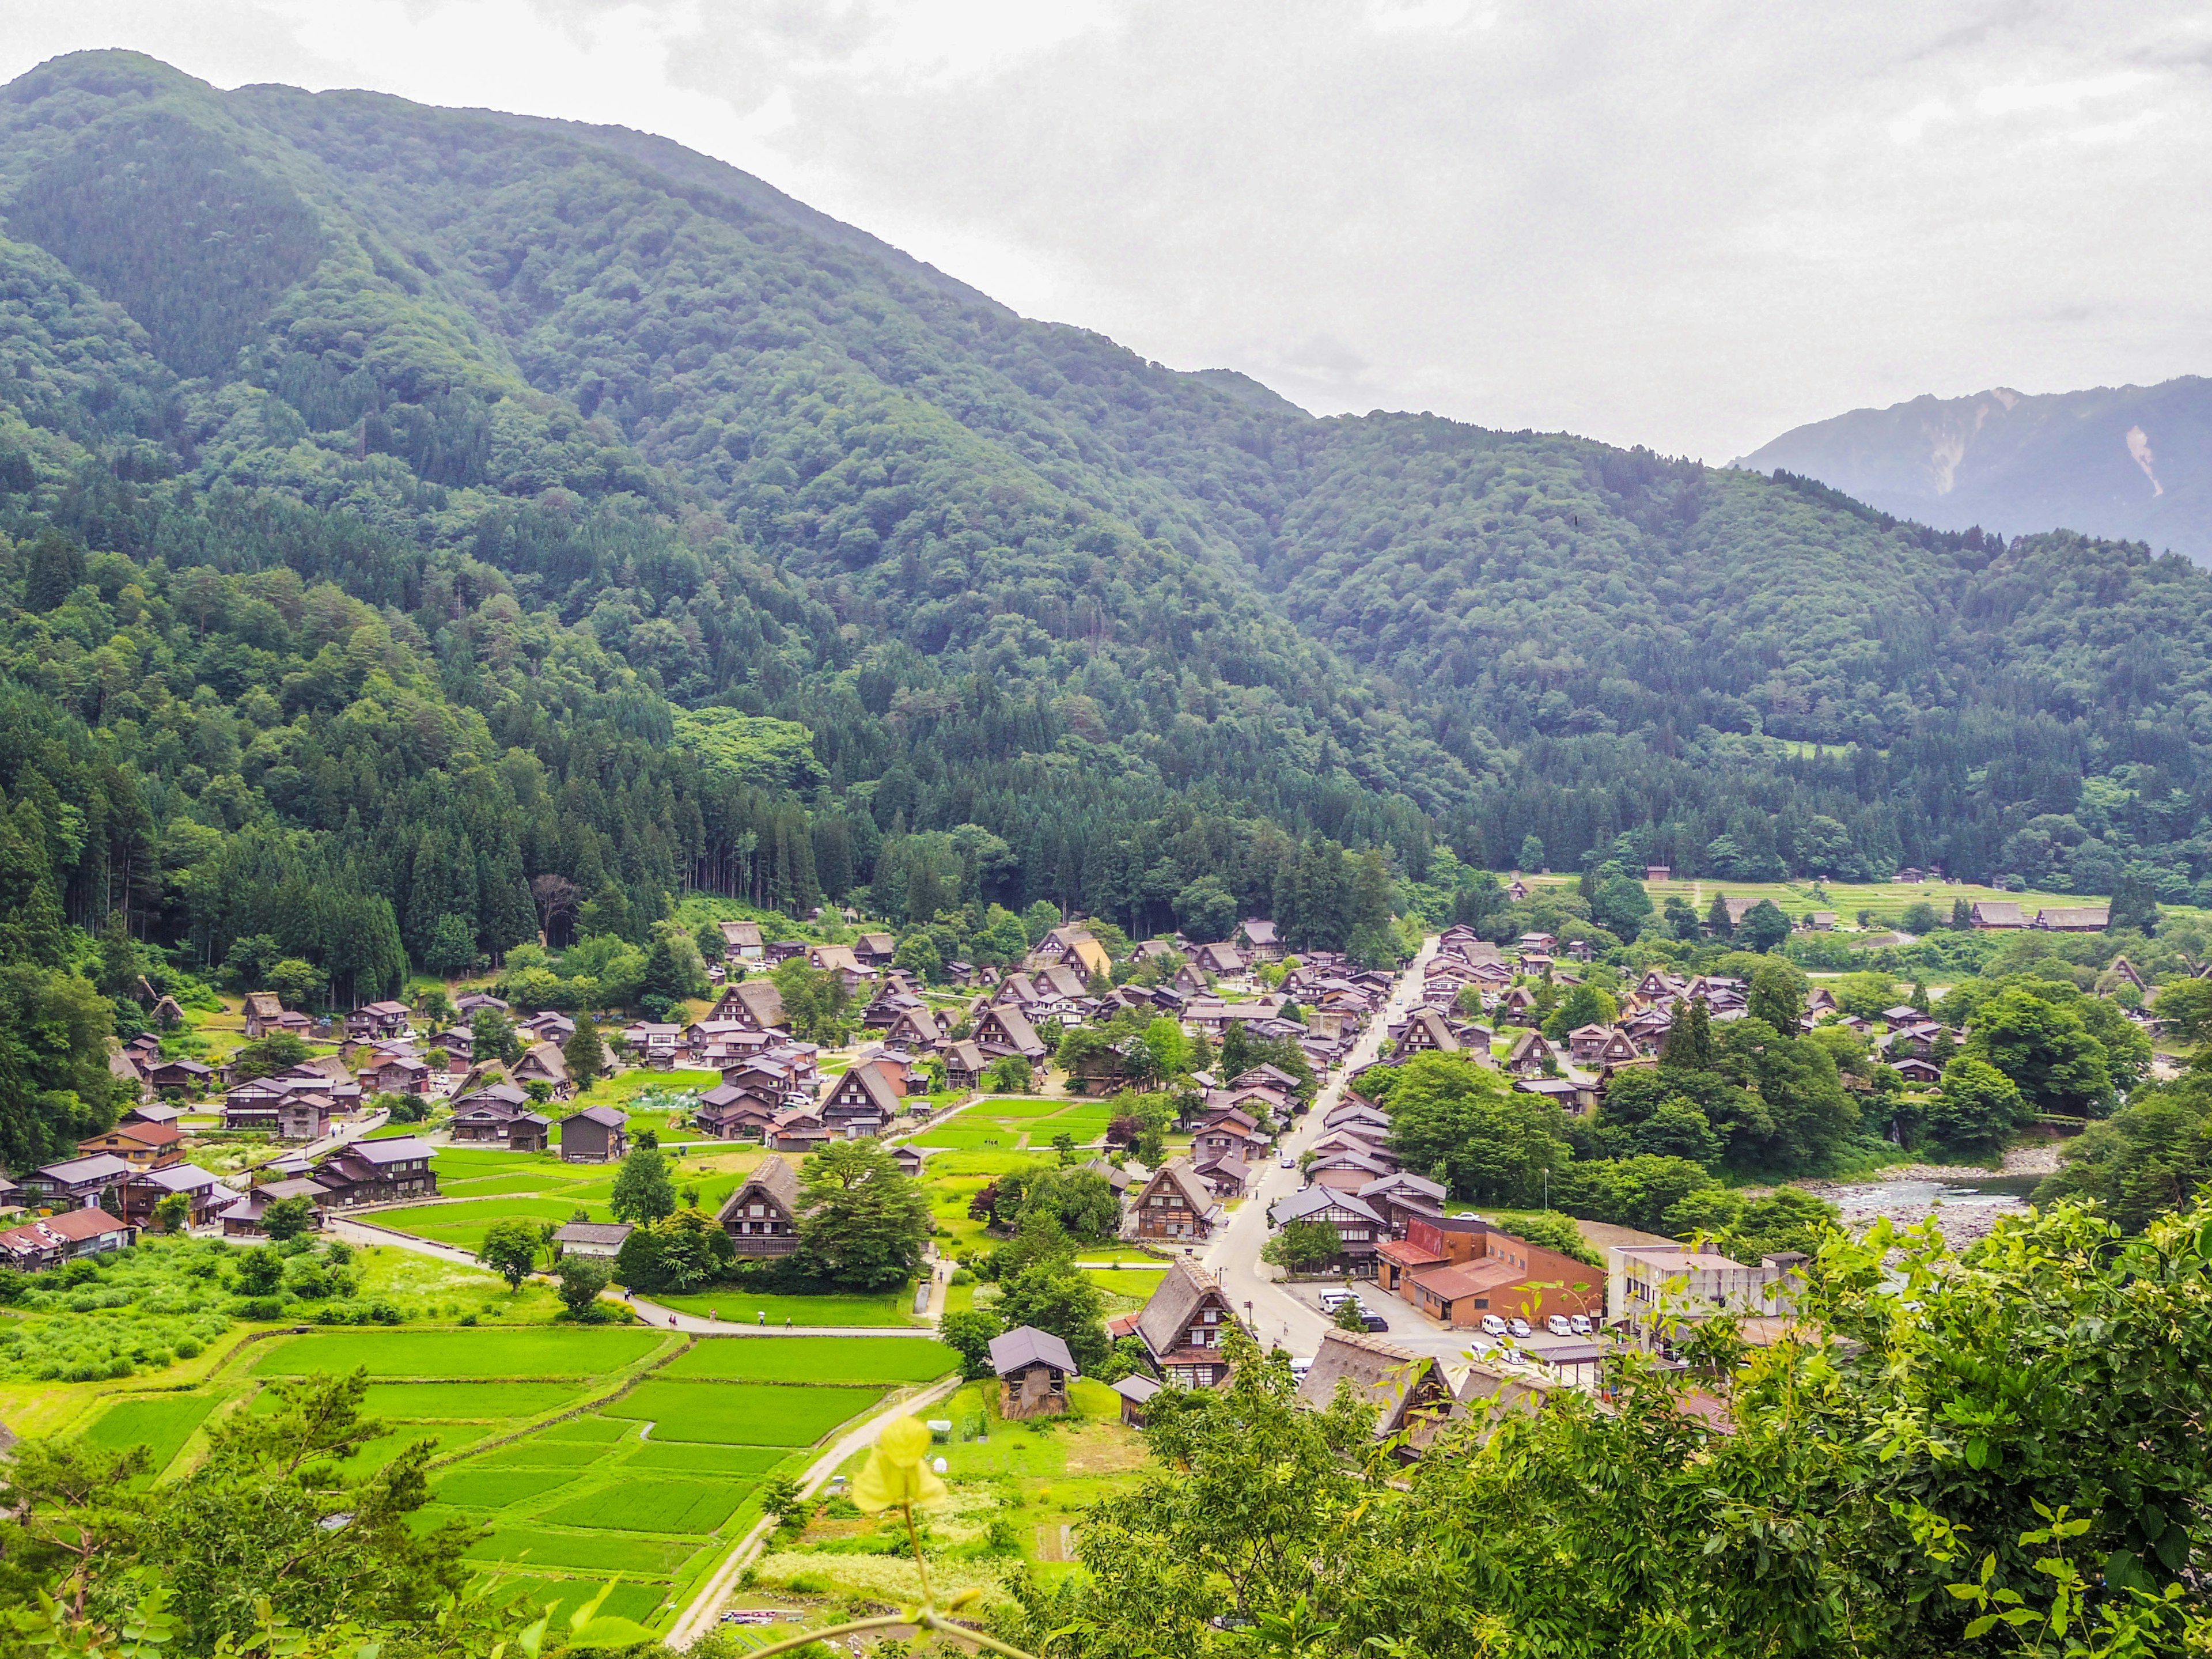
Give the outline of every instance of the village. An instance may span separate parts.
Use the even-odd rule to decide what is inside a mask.
[[[722,919],[708,995],[656,1020],[515,1006],[485,981],[317,1016],[251,990],[218,1016],[146,1000],[146,1030],[114,1045],[110,1070],[131,1098],[115,1126],[14,1180],[0,1251],[26,1284],[83,1285],[141,1249],[211,1249],[238,1264],[232,1341],[289,1334],[304,1357],[333,1325],[384,1323],[398,1353],[482,1316],[506,1332],[550,1318],[572,1346],[596,1322],[660,1333],[644,1374],[832,1384],[822,1408],[845,1414],[888,1385],[883,1406],[820,1429],[781,1426],[780,1395],[701,1427],[679,1413],[658,1429],[769,1463],[816,1498],[781,1519],[747,1474],[633,1597],[650,1626],[690,1638],[720,1620],[813,1616],[822,1595],[890,1593],[854,1562],[841,1498],[867,1436],[902,1408],[926,1416],[963,1500],[1039,1571],[1064,1569],[1087,1504],[1127,1487],[1164,1390],[1225,1390],[1243,1364],[1279,1368],[1295,1401],[1317,1412],[1355,1401],[1385,1455],[1411,1462],[1445,1431],[1577,1397],[1610,1412],[1624,1375],[1675,1376],[1680,1408],[1727,1433],[1731,1407],[1711,1356],[1791,1340],[1811,1232],[1765,1235],[1711,1206],[1613,1219],[1552,1207],[1571,1173],[1564,1164],[1512,1201],[1480,1200],[1398,1124],[1407,1079],[1469,1091],[1594,1147],[1695,1049],[1760,1025],[1822,1044],[1869,1130],[1925,1115],[1975,1027],[1942,997],[1864,974],[1813,975],[1720,946],[1759,901],[1717,895],[1699,959],[1728,970],[1607,961],[1583,927],[1507,932],[1462,923],[1412,933],[1394,967],[1285,945],[1267,919],[1247,918],[1220,940],[1138,939],[1079,918],[1041,929],[1018,962],[902,968],[896,931],[842,917],[801,927]],[[927,1218],[910,1276],[870,1295],[805,1279],[817,1165],[849,1148],[882,1158],[878,1181],[913,1184]],[[486,1480],[466,1443],[486,1427],[420,1426],[452,1441],[439,1491],[489,1526],[492,1558],[554,1552],[544,1594],[567,1595],[645,1547],[612,1498],[466,1508]],[[1984,954],[2101,930],[2102,908],[1974,900],[1959,918]],[[689,1217],[714,1231],[721,1266],[684,1279],[640,1276],[637,1245]],[[2119,953],[2094,971],[2131,1028],[2152,1026],[2160,988]],[[614,1194],[641,1163],[684,1187],[673,1221],[623,1209]],[[466,1361],[427,1349],[390,1364],[425,1389]],[[720,1339],[776,1340],[782,1360],[698,1361]],[[787,1383],[653,1382],[694,1403]],[[1840,927],[1815,904],[1795,916],[1792,939],[1817,942]],[[423,1275],[475,1302],[409,1302]],[[1517,905],[1559,884],[1514,876],[1503,890]],[[1057,1192],[1067,1234],[1021,1194]],[[2021,1132],[2063,1137],[2081,1125],[2053,1118]],[[1799,1222],[1836,1212],[1798,1194]]]

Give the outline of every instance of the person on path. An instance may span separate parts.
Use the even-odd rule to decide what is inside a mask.
[[[786,1327],[787,1330],[793,1328],[793,1316],[787,1313]]]
[[[708,1316],[710,1322],[718,1322],[718,1311],[714,1307],[710,1307]]]
[[[757,1324],[764,1328],[766,1322],[765,1310],[757,1310]]]

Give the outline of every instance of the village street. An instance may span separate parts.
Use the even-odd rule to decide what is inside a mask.
[[[1312,1303],[1311,1295],[1327,1285],[1291,1287],[1279,1282],[1278,1270],[1261,1261],[1260,1254],[1269,1236],[1267,1208],[1304,1185],[1299,1170],[1268,1164],[1247,1198],[1200,1256],[1204,1265],[1215,1274],[1232,1304],[1266,1346],[1279,1344],[1297,1357],[1310,1358],[1317,1351],[1330,1322]],[[1294,1160],[1322,1135],[1325,1115],[1344,1097],[1348,1075],[1377,1058],[1385,1042],[1389,1024],[1419,1005],[1425,967],[1438,949],[1439,939],[1430,935],[1395,988],[1390,1000],[1375,1016],[1309,1111],[1281,1138],[1278,1147]],[[1390,1321],[1389,1339],[1417,1352],[1458,1356],[1470,1346],[1468,1332],[1440,1329],[1394,1297],[1384,1296],[1368,1285],[1362,1292],[1370,1307]]]

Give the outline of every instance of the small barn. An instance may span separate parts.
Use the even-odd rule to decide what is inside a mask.
[[[1066,1344],[1059,1336],[1024,1325],[991,1340],[988,1358],[1001,1386],[1001,1415],[1009,1420],[1066,1414],[1069,1409],[1067,1382],[1079,1374]]]

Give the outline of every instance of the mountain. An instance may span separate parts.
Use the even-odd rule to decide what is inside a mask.
[[[1891,514],[1955,531],[1975,526],[2011,535],[2059,528],[2179,551],[2201,563],[2212,562],[2212,380],[2186,376],[2148,387],[2127,386],[2033,396],[1999,388],[1952,400],[1925,396],[1882,410],[1863,409],[1791,430],[1735,464],[1760,472],[1779,469],[1811,477]]]
[[[1929,866],[2103,891],[2130,866],[2171,898],[2212,873],[2212,580],[2182,561],[2063,532],[2013,538],[1902,521],[1802,477],[1720,470],[1561,434],[1494,431],[1419,415],[1316,418],[1238,374],[1172,372],[1084,329],[1037,322],[738,171],[641,133],[275,86],[219,91],[140,55],[61,58],[0,89],[0,911],[129,932],[207,968],[274,947],[357,997],[422,965],[580,929],[635,943],[688,887],[795,911],[855,890],[950,953],[987,951],[988,905],[1078,907],[1138,930],[1271,915],[1294,944],[1389,951],[1377,923],[1393,905],[1444,903],[1470,867],[1621,856],[1727,880]],[[64,949],[42,921],[27,951]]]

